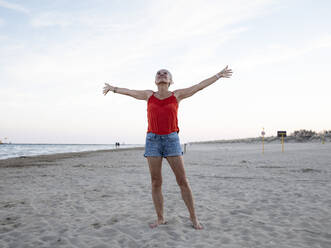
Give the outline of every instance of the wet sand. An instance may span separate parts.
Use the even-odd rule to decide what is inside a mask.
[[[62,154],[0,160],[0,247],[92,247],[96,248],[109,247],[279,247],[331,247],[331,144],[306,143],[285,144],[285,152],[281,153],[281,144],[268,144],[263,155],[260,144],[196,144],[188,146],[184,158],[187,176],[193,192],[197,215],[204,226],[204,230],[195,230],[191,226],[187,209],[182,199],[172,171],[166,161],[163,162],[163,181],[164,213],[168,224],[151,230],[148,224],[155,221],[156,216],[152,200],[149,171],[142,149],[133,149]]]

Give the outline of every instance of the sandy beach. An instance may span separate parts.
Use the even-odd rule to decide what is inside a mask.
[[[331,143],[293,143],[285,145],[285,152],[281,153],[281,144],[267,144],[263,155],[260,144],[196,144],[188,146],[187,152],[184,156],[186,171],[193,193],[197,215],[204,226],[204,230],[196,230],[191,227],[188,212],[182,199],[174,175],[165,159],[163,163],[163,181],[164,213],[168,223],[152,230],[148,225],[156,220],[156,216],[152,200],[149,170],[146,160],[143,156],[143,148],[50,155],[0,160],[0,248],[19,247],[77,247],[81,248],[150,247],[305,247],[331,248]]]

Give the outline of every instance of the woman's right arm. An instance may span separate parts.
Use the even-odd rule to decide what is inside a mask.
[[[103,94],[106,95],[109,91],[113,91],[115,93],[126,95],[133,97],[139,100],[148,100],[148,99],[153,93],[153,91],[151,90],[132,90],[125,88],[121,88],[112,86],[106,83],[103,89]]]

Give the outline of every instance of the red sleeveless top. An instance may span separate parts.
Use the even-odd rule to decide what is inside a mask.
[[[160,135],[169,134],[173,132],[179,132],[177,115],[178,111],[178,102],[176,98],[173,93],[170,97],[161,100],[155,97],[153,92],[153,95],[149,97],[147,106],[148,128],[147,132],[151,132]]]

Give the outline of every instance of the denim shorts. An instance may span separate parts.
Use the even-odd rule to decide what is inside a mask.
[[[145,152],[144,155],[146,157],[153,156],[162,157],[175,156],[179,156],[183,155],[178,134],[177,132],[173,132],[169,134],[164,135],[160,135],[149,132],[146,136]]]

